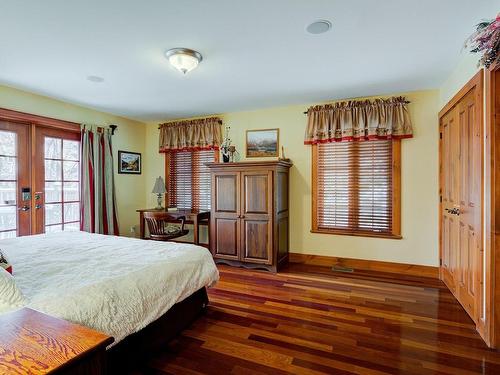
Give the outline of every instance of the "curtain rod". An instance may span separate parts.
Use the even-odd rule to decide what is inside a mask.
[[[94,126],[89,125],[88,128],[91,130],[95,127],[96,130],[100,133],[102,133],[106,128],[106,126]],[[114,135],[115,131],[116,130],[118,126],[114,124],[112,124],[108,125],[108,127],[111,131],[111,135]],[[82,123],[83,129],[87,129],[87,125],[83,124]]]

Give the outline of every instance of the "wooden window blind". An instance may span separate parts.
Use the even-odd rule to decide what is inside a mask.
[[[187,209],[210,210],[211,190],[211,180],[210,171],[205,164],[211,162],[215,161],[215,151],[211,150],[204,150],[200,151],[186,151],[170,153],[166,154],[166,158],[168,201],[170,207],[174,207]]]
[[[313,146],[313,231],[330,233],[387,237],[400,237],[400,198],[399,175],[400,141],[388,140],[378,140],[376,141],[326,143]]]

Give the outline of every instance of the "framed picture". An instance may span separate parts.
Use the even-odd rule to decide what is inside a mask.
[[[142,170],[142,162],[141,153],[130,152],[126,151],[118,151],[118,173],[125,174],[141,174]]]
[[[246,130],[246,157],[279,157],[279,129],[263,129],[261,130]]]

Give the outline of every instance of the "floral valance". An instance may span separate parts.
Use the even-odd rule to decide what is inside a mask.
[[[412,138],[412,126],[407,106],[409,102],[403,97],[394,97],[389,99],[380,99],[359,101],[337,102],[339,103],[310,107],[307,112],[308,120],[304,144],[314,144],[328,142],[386,139]]]
[[[162,124],[160,126],[159,151],[162,152],[189,151],[199,150],[218,149],[222,141],[221,125],[222,119],[215,117],[201,119],[171,122]]]

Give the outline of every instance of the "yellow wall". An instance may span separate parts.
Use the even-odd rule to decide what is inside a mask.
[[[220,115],[226,125],[231,127],[230,136],[244,160],[245,129],[280,128],[280,144],[285,147],[286,157],[291,158],[294,164],[290,178],[290,252],[335,256],[437,266],[438,262],[438,120],[439,90],[406,93],[398,93],[393,95],[405,95],[411,102],[409,107],[415,130],[415,138],[402,141],[402,240],[397,240],[317,234],[310,233],[311,225],[311,149],[303,144],[306,116],[302,113],[309,105],[299,105],[245,112],[237,112]],[[146,199],[149,206],[154,206],[155,198],[149,191],[158,175],[164,176],[163,156],[157,153],[158,145],[158,122],[147,124],[145,169]]]
[[[103,126],[111,124],[117,124],[118,128],[113,139],[114,155],[116,164],[118,149],[143,153],[144,158],[145,134],[145,127],[143,123],[67,103],[46,97],[3,86],[0,86],[0,107],[80,123]],[[115,169],[115,179],[117,198],[117,209],[121,235],[130,235],[130,227],[138,224],[138,219],[135,209],[144,207],[145,203],[144,176],[117,174]]]
[[[292,159],[294,166],[291,171],[290,191],[291,209],[290,248],[292,252],[431,265],[437,265],[438,257],[437,191],[438,177],[437,165],[438,161],[437,114],[441,98],[438,90],[394,94],[405,95],[412,102],[409,106],[416,134],[413,139],[403,141],[402,156],[402,228],[403,240],[395,240],[315,234],[310,233],[311,219],[311,148],[302,144],[306,118],[302,112],[307,108],[308,104],[244,112],[221,114],[225,124],[231,126],[231,137],[244,160],[245,129],[280,128],[280,144],[285,147],[286,156]],[[119,222],[122,235],[130,235],[130,227],[139,224],[135,209],[143,207],[153,207],[156,203],[155,196],[150,192],[157,176],[164,176],[163,156],[158,153],[158,135],[157,122],[146,124],[45,97],[6,87],[0,86],[0,107],[22,111],[86,124],[105,125],[113,123],[119,126],[113,140],[115,156],[120,149],[143,153],[143,176],[116,174],[116,184]]]
[[[444,83],[440,88],[440,108],[442,108],[474,75],[479,69],[477,64],[480,57],[478,54],[473,54],[464,52],[458,64]]]

